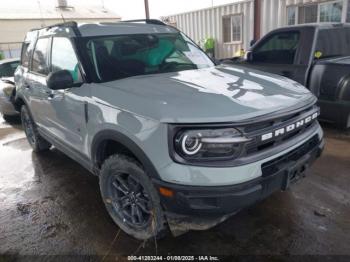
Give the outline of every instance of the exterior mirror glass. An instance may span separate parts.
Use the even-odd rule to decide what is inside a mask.
[[[71,74],[68,70],[62,70],[54,72],[53,72],[48,75],[47,80],[47,87],[53,90],[57,90],[70,88],[73,87],[74,81]]]

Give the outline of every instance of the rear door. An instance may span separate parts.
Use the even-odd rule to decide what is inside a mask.
[[[33,53],[32,58],[29,64],[29,70],[26,74],[23,84],[24,89],[26,90],[27,96],[29,98],[30,110],[36,124],[44,129],[50,125],[47,121],[46,116],[50,108],[49,106],[48,95],[50,92],[46,85],[46,78],[49,73],[49,55],[49,47],[51,43],[51,38],[46,37],[44,38],[39,38],[36,43],[34,49]]]
[[[284,76],[294,80],[302,84],[306,84],[308,70],[310,62],[310,57],[312,48],[313,38],[312,28],[308,29],[302,30],[280,30],[269,34],[260,41],[253,49],[251,53],[251,58],[249,62],[249,66],[256,69]]]

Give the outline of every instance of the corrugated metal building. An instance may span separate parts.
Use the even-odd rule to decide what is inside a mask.
[[[163,18],[163,20],[177,27],[188,35],[194,40],[199,43],[210,37],[215,38],[215,57],[220,58],[232,57],[235,53],[241,49],[248,49],[250,45],[250,41],[254,39],[258,39],[268,32],[276,28],[289,25],[320,22],[350,22],[350,0],[242,0],[238,0],[231,4],[220,6],[173,15]]]
[[[215,7],[191,12],[184,13],[168,17],[169,21],[198,43],[206,38],[211,37],[215,38],[215,56],[220,58],[232,56],[232,54],[241,48],[244,48],[246,43],[253,39],[254,23],[254,0],[250,0],[248,1],[243,1],[238,3]],[[242,20],[241,27],[239,30],[237,27],[237,31],[242,31],[241,37],[232,39],[228,43],[223,43],[223,20],[225,16],[229,19],[238,19]],[[230,15],[238,15],[231,18]]]

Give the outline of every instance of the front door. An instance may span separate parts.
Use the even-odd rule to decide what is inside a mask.
[[[301,33],[298,31],[286,31],[284,32],[279,32],[271,34],[261,41],[252,51],[250,61],[248,62],[249,67],[268,72],[284,76],[305,85],[305,83],[308,66],[307,60],[305,63],[300,63],[300,57]]]
[[[87,100],[89,96],[89,85],[83,84],[78,61],[73,45],[70,39],[65,37],[53,37],[52,41],[51,56],[51,72],[54,72],[62,70],[68,70],[72,75],[74,82],[74,87],[62,90],[52,90],[48,95],[48,100],[50,104],[49,114],[47,114],[47,121],[51,123],[49,132],[52,134],[62,142],[71,147],[76,151],[80,152],[84,152],[84,141],[86,137],[86,115],[85,113]]]

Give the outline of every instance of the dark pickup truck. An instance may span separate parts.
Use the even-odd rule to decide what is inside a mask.
[[[343,128],[350,128],[350,24],[310,24],[281,28],[270,32],[252,46],[247,53],[246,58],[242,61],[231,59],[223,61],[237,63],[247,67],[273,73],[287,77],[304,85],[318,97],[318,102],[321,109],[321,114],[320,119],[334,123]]]

